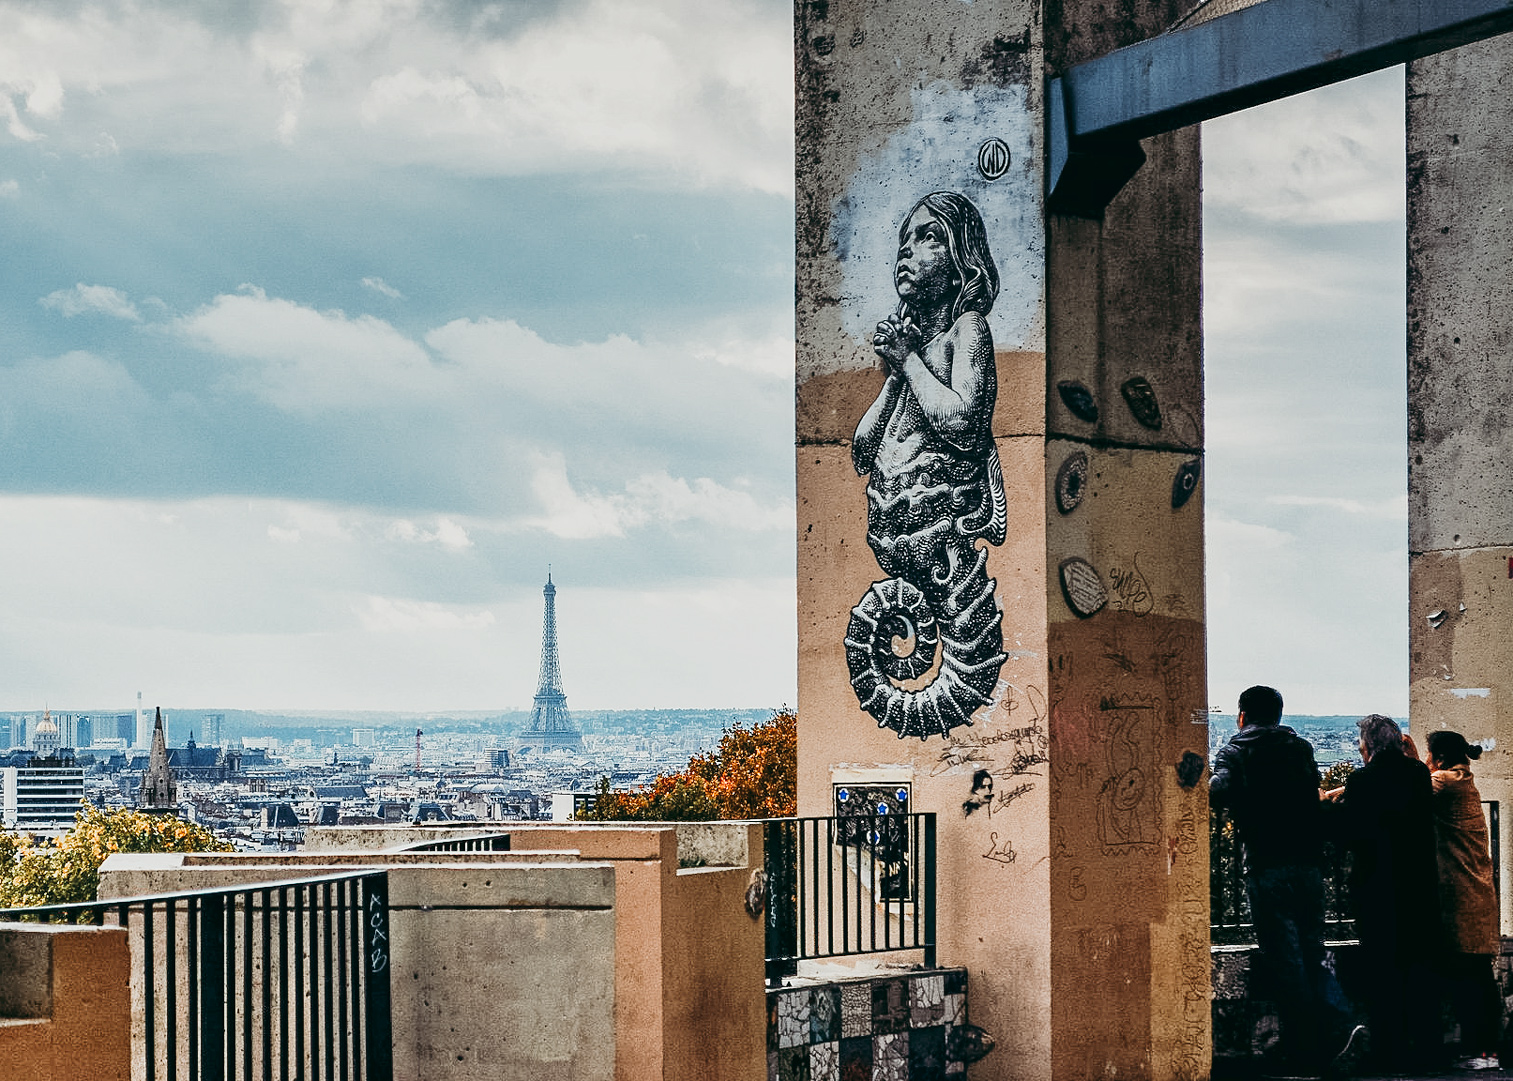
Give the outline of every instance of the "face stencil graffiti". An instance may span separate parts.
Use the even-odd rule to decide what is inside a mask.
[[[975,543],[1002,544],[1006,534],[1006,496],[990,425],[997,392],[993,340],[986,318],[998,293],[998,277],[979,210],[961,194],[937,191],[921,199],[901,226],[894,280],[900,301],[894,313],[878,324],[872,342],[887,375],[882,389],[857,426],[852,459],[859,475],[867,475],[868,543],[887,578],[873,584],[852,610],[844,645],[851,681],[863,709],[883,727],[924,739],[970,723],[974,712],[989,702],[1003,663],[1001,619],[995,596],[996,582],[986,574],[987,549]],[[900,684],[927,678],[924,686],[908,690]]]

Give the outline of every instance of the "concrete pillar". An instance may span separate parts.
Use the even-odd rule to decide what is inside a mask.
[[[1474,769],[1483,799],[1499,801],[1505,815],[1513,808],[1513,534],[1513,236],[1513,47],[1503,37],[1413,63],[1407,73],[1408,398],[1411,729],[1421,735],[1444,727],[1474,740],[1496,739],[1498,745]],[[1502,832],[1502,933],[1513,933],[1508,880],[1510,822],[1505,817]]]
[[[797,5],[797,417],[800,815],[836,814],[840,797],[906,795],[909,808],[939,815],[939,962],[969,967],[971,1021],[991,1031],[998,1048],[971,1071],[974,1078],[1204,1077],[1209,1065],[1206,749],[1202,539],[1201,220],[1197,131],[1149,141],[1149,162],[1100,222],[1044,218],[1043,85],[1048,70],[1156,32],[1181,14],[1173,4],[1133,4],[1139,15],[1112,24],[1063,5],[1018,2],[808,0]],[[930,192],[956,193],[976,210],[1000,285],[990,310],[953,307],[930,356],[900,362],[908,387],[971,363],[990,334],[992,360],[982,378],[953,381],[954,409],[890,401],[873,334],[912,297],[955,296],[981,277],[970,225],[941,225],[951,268],[942,285],[925,282],[915,205]],[[978,598],[985,588],[1001,616],[1001,645]],[[933,219],[959,218],[950,199],[925,206]],[[900,251],[917,281],[894,281]],[[881,399],[882,424],[865,419]]]

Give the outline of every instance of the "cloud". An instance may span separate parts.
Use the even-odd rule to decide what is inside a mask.
[[[1350,515],[1406,522],[1408,513],[1407,493],[1384,500],[1369,502],[1347,498],[1328,496],[1282,495],[1268,496],[1266,502],[1272,505],[1324,509]]]
[[[262,141],[319,154],[336,151],[348,162],[438,165],[476,175],[550,174],[573,170],[613,177],[631,174],[684,188],[718,183],[785,194],[792,188],[791,10],[784,5],[743,0],[572,0],[499,11],[464,2],[264,5],[244,13],[168,2],[91,9],[89,18],[11,0],[0,7],[0,114],[12,136],[85,153],[103,128],[126,146],[171,152],[242,154]]]
[[[385,282],[383,278],[369,275],[361,280],[361,284],[365,287],[392,299],[403,299],[403,294],[397,289]]]
[[[371,596],[356,610],[363,630],[385,632],[427,630],[483,630],[495,624],[495,614],[486,610],[470,611],[432,602]]]
[[[39,299],[39,303],[45,307],[55,309],[68,318],[85,314],[101,314],[129,321],[141,321],[140,313],[124,292],[113,287],[100,285],[87,285],[81,282],[72,289],[55,291]]]
[[[321,312],[288,300],[268,297],[260,287],[244,285],[240,294],[224,294],[196,312],[175,321],[178,333],[201,348],[250,362],[241,372],[245,388],[288,412],[307,414],[320,411],[357,409],[425,392],[434,382],[434,372],[425,349],[382,320],[366,315],[350,317],[340,310]]]
[[[449,518],[443,517],[437,520],[434,530],[428,530],[407,519],[398,519],[391,523],[386,530],[386,535],[391,539],[414,544],[437,544],[443,549],[460,550],[474,546],[465,528]]]
[[[1292,223],[1399,222],[1406,211],[1403,67],[1399,66],[1204,123],[1204,202],[1211,207],[1233,207],[1263,220]]]
[[[640,475],[626,482],[624,492],[606,495],[575,490],[568,477],[565,460],[559,453],[533,456],[532,489],[544,513],[527,519],[526,524],[566,539],[581,539],[624,536],[628,530],[653,524],[667,525],[695,521],[741,531],[775,531],[792,529],[794,510],[792,504],[762,505],[749,493],[725,487],[704,476],[691,482],[662,472]]]
[[[18,181],[13,178],[0,181],[0,197],[7,198],[14,198],[18,196],[20,191],[20,185]]]

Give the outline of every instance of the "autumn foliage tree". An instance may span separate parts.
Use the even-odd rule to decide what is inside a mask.
[[[784,707],[769,720],[746,727],[738,724],[725,731],[716,751],[693,755],[686,770],[658,776],[651,785],[633,791],[613,792],[607,778],[600,779],[595,807],[579,815],[580,819],[606,821],[688,821],[782,817],[796,813],[796,714]]]
[[[95,901],[100,867],[110,853],[231,851],[233,847],[217,838],[210,830],[170,815],[145,813],[129,809],[103,810],[89,806],[77,815],[74,827],[52,843],[36,843],[29,835],[0,831],[0,907],[17,907]]]

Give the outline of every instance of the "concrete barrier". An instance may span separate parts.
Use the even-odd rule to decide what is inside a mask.
[[[131,1070],[129,975],[131,971],[125,929],[0,923],[0,1076],[37,1081],[128,1081]]]

